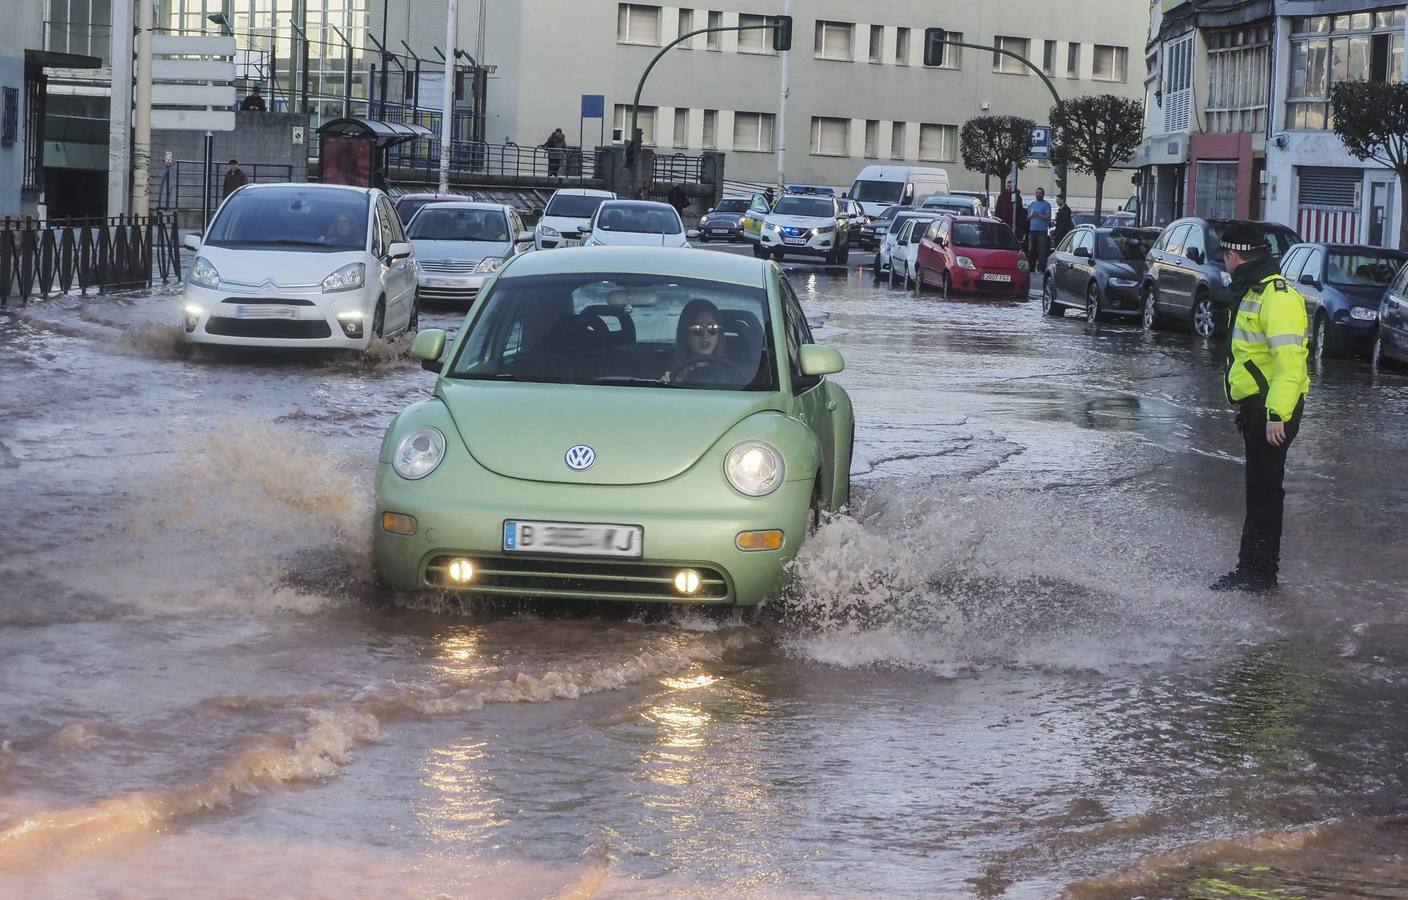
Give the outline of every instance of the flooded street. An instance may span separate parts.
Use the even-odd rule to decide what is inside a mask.
[[[868,269],[840,275],[800,267],[791,275],[819,340],[841,348],[857,421],[854,510],[823,527],[801,552],[793,594],[756,617],[611,607],[408,607],[371,583],[372,488],[379,442],[390,418],[434,384],[398,343],[365,356],[189,353],[182,347],[175,294],[44,301],[0,313],[0,897],[1194,897],[1225,896],[1408,897],[1408,477],[1408,376],[1341,359],[1314,370],[1306,424],[1291,451],[1281,596],[1213,595],[1205,586],[1234,564],[1243,508],[1241,443],[1221,398],[1217,347],[1186,333],[1042,318],[1039,303],[945,301],[872,284]],[[458,327],[460,315],[426,311],[421,326]]]

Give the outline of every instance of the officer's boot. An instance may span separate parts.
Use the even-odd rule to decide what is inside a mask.
[[[1240,565],[1238,568],[1221,576],[1210,586],[1210,590],[1217,592],[1240,591],[1246,589],[1248,575]]]

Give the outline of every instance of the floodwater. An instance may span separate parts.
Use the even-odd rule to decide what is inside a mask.
[[[173,897],[1408,897],[1408,530],[1408,377],[1336,360],[1317,371],[1306,425],[1292,450],[1282,595],[1273,600],[1208,594],[1204,586],[1233,563],[1241,513],[1239,440],[1220,401],[1214,348],[1188,335],[1042,319],[1038,304],[943,301],[877,286],[854,267],[847,276],[794,272],[819,339],[842,347],[858,417],[855,509],[824,527],[802,552],[793,594],[758,618],[594,607],[409,608],[371,586],[368,551],[374,465],[381,432],[395,411],[427,393],[432,380],[393,343],[365,357],[184,353],[172,294],[40,302],[0,313],[0,897]]]

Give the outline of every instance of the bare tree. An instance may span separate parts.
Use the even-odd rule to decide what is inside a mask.
[[[1008,175],[1014,165],[1020,169],[1030,161],[1033,144],[1032,131],[1035,124],[1032,120],[1014,116],[981,116],[968,120],[960,131],[960,153],[964,166],[971,171],[984,173],[985,178],[995,175],[1000,181]]]
[[[1140,103],[1110,94],[1079,97],[1060,102],[1050,110],[1053,165],[1063,163],[1071,168],[1094,176],[1096,183],[1095,212],[1097,223],[1102,215],[1104,181],[1110,169],[1131,157],[1141,142],[1143,131],[1143,109]]]
[[[1408,197],[1408,85],[1401,82],[1385,83],[1355,81],[1337,82],[1330,93],[1334,121],[1333,129],[1351,155],[1360,160],[1374,160],[1394,170],[1398,178],[1401,196]],[[1408,248],[1408,215],[1400,217],[1398,249]]]

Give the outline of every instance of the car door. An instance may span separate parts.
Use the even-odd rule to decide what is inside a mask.
[[[940,236],[946,220],[942,217],[931,222],[925,230],[915,250],[915,271],[917,280],[923,280],[925,271],[936,271],[938,257],[941,252],[939,246]]]
[[[1066,270],[1062,287],[1065,299],[1079,306],[1084,306],[1085,287],[1093,273],[1094,267],[1093,259],[1096,249],[1095,231],[1091,228],[1082,228],[1074,232],[1075,237],[1069,265]]]
[[[417,283],[417,270],[413,256],[393,260],[389,258],[391,245],[397,243],[408,243],[403,227],[388,198],[384,195],[378,199],[379,227],[384,230],[384,252],[383,259],[387,268],[386,289],[388,300],[384,331],[390,332],[402,330],[409,326]]]
[[[1323,248],[1318,246],[1310,249],[1306,261],[1298,274],[1292,279],[1292,283],[1305,300],[1308,327],[1313,327],[1315,316],[1323,302],[1323,292],[1325,288],[1325,274],[1326,254]]]
[[[1077,236],[1077,232],[1073,231],[1064,236],[1060,242],[1054,247],[1048,257],[1048,272],[1042,275],[1050,278],[1050,286],[1053,294],[1059,301],[1062,297],[1064,276],[1070,265]]]
[[[1408,327],[1408,264],[1405,264],[1392,281],[1381,302],[1379,332],[1380,339],[1387,349],[1397,358],[1402,359],[1408,356],[1408,335],[1404,332]]]
[[[823,468],[833,461],[831,449],[835,447],[834,423],[824,384],[824,376],[803,376],[800,365],[800,347],[813,343],[812,335],[798,299],[786,277],[782,276],[779,280],[782,296],[783,327],[786,344],[787,362],[790,372],[796,413],[817,437],[823,454]]]
[[[1191,295],[1188,291],[1188,283],[1191,277],[1188,271],[1188,262],[1184,257],[1184,247],[1194,229],[1192,224],[1184,223],[1172,234],[1160,260],[1159,270],[1156,277],[1160,310],[1166,312],[1179,312],[1191,305]]]

